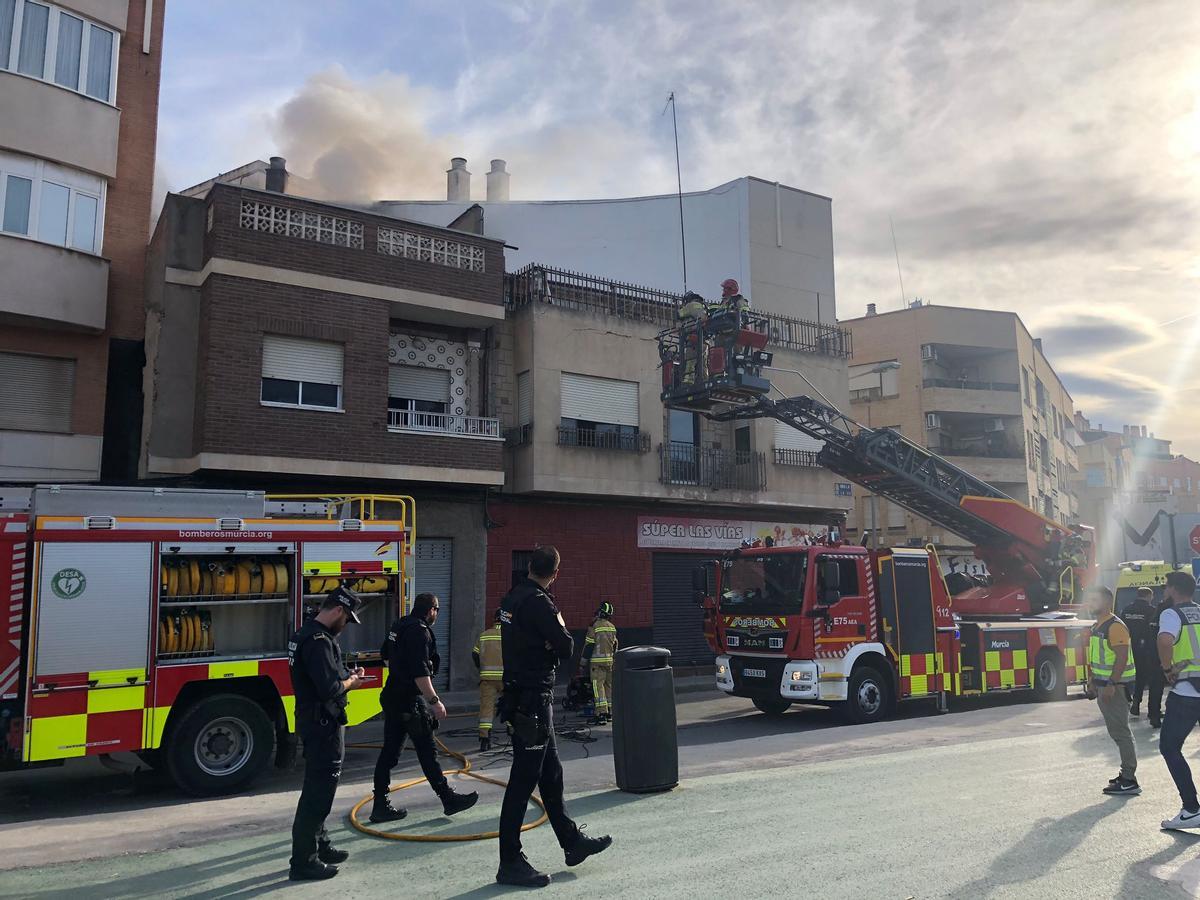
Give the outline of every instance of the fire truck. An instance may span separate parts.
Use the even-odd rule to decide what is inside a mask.
[[[366,668],[365,684],[350,693],[347,714],[352,726],[375,716],[384,675],[379,649],[390,621],[406,607],[411,587],[416,508],[410,497],[344,496],[269,496],[255,491],[47,486],[22,491],[0,490],[0,617],[5,629],[0,647],[0,770],[62,764],[67,759],[133,751],[148,765],[165,770],[181,789],[201,796],[240,790],[271,764],[289,766],[295,754],[295,706],[287,660],[288,637],[316,610],[325,593],[344,582],[363,595],[362,625],[349,627],[339,639],[348,663]]]
[[[1079,595],[1095,579],[1095,540],[1089,527],[1072,528],[1048,519],[892,429],[863,427],[827,402],[806,396],[773,400],[763,371],[772,368],[765,327],[747,314],[719,325],[709,337],[702,323],[690,322],[659,335],[663,404],[725,422],[770,417],[823,442],[817,461],[837,474],[970,541],[991,574],[984,580],[958,574],[946,582],[934,546],[873,549],[832,537],[814,546],[781,548],[765,543],[742,547],[696,570],[693,590],[704,611],[705,633],[716,654],[716,687],[730,695],[748,698],[763,712],[781,715],[793,702],[827,704],[841,708],[851,722],[883,719],[901,701],[934,700],[943,711],[952,697],[1027,690],[1043,700],[1065,697],[1069,685],[1086,682],[1086,652],[1091,622],[1076,618]]]

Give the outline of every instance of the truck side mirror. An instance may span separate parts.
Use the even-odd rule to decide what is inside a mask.
[[[827,560],[822,563],[821,573],[822,577],[822,590],[820,602],[824,605],[834,605],[840,600],[840,571],[837,561]]]

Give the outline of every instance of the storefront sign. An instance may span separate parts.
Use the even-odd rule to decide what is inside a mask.
[[[817,525],[730,520],[720,520],[662,517],[638,517],[638,547],[643,548],[722,550],[735,549],[747,541],[771,539],[776,546],[806,546],[827,533],[826,526]]]

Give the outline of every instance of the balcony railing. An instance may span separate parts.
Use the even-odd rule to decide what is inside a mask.
[[[814,468],[820,468],[820,464],[817,459],[818,455],[817,451],[783,448],[774,448],[774,461],[776,465],[783,465]]]
[[[533,423],[527,423],[506,430],[504,436],[506,445],[510,447],[517,447],[532,445],[533,433]]]
[[[923,388],[947,388],[954,389],[1011,392],[1020,392],[1020,385],[1013,383],[974,381],[963,379],[928,378],[923,380]]]
[[[569,309],[583,310],[630,320],[647,322],[660,327],[671,327],[677,323],[681,297],[673,293],[530,263],[519,271],[505,276],[505,303],[512,311],[536,303],[541,303]],[[833,325],[755,311],[755,317],[766,319],[771,345],[781,348],[846,358],[852,355],[852,337],[849,331]]]
[[[1022,460],[1026,457],[1021,450],[1017,449],[978,447],[947,447],[943,446],[934,450],[941,456],[974,457],[1000,459],[1009,459]]]
[[[660,465],[660,481],[665,484],[698,486],[716,490],[760,491],[766,488],[766,467],[764,453],[749,451],[734,451],[700,448],[687,444],[659,445]]]
[[[389,410],[388,426],[390,430],[407,431],[458,436],[501,438],[499,419],[404,410]]]
[[[644,432],[622,433],[605,432],[587,429],[579,429],[559,426],[557,441],[559,446],[579,447],[584,448],[644,453],[650,451],[650,435]]]

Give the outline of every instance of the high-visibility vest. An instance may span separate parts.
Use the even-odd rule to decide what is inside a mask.
[[[479,676],[481,680],[492,680],[499,681],[503,679],[503,660],[500,625],[495,625],[482,633],[474,649],[474,653],[478,654],[480,661],[480,671]]]
[[[1120,623],[1120,619],[1114,616],[1092,626],[1089,647],[1089,663],[1094,680],[1112,683],[1121,683],[1136,681],[1136,670],[1131,646],[1127,655],[1126,665],[1119,682],[1112,682],[1112,674],[1116,659],[1116,653],[1108,642],[1108,633],[1113,624]]]
[[[615,652],[618,646],[617,635],[617,630],[610,620],[601,617],[596,619],[590,627],[587,633],[585,644],[595,645],[591,659],[592,664],[612,664]]]
[[[1195,680],[1200,678],[1200,606],[1193,602],[1187,602],[1173,607],[1181,620],[1182,627],[1179,635],[1175,641],[1172,657],[1173,666],[1177,666],[1181,663],[1185,664],[1179,672],[1179,679]]]

